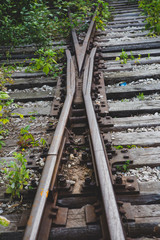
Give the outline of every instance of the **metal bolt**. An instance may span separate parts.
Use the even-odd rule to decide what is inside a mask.
[[[129,151],[127,149],[123,149],[122,148],[121,153],[125,153]]]
[[[88,185],[91,183],[91,178],[90,177],[86,177],[85,180],[85,184]]]
[[[121,176],[117,176],[116,179],[116,183],[118,184],[122,184],[122,177]]]
[[[83,152],[82,155],[82,159],[85,160],[89,157],[88,156],[87,152]]]
[[[117,201],[117,205],[119,206],[122,206],[123,204],[123,202],[121,201]]]
[[[61,186],[65,187],[66,185],[66,181],[65,177],[61,177],[59,180],[60,186]]]
[[[132,178],[127,178],[127,182],[132,183],[134,182],[134,179]]]
[[[116,174],[117,170],[116,168],[112,168],[112,174]]]

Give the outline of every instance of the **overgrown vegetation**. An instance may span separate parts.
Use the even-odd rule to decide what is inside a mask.
[[[130,53],[130,58],[129,55],[126,53],[127,52],[122,49],[122,51],[119,57],[115,57],[117,58],[114,60],[119,61],[120,61],[121,64],[126,64],[128,60],[135,60],[135,63],[141,63],[139,61],[141,58],[141,54],[138,54],[138,58],[135,59],[135,58],[132,51]],[[148,56],[149,59],[150,55],[150,53]]]
[[[9,119],[10,113],[9,107],[13,101],[14,100],[11,100],[7,92],[6,92],[7,90],[5,86],[6,83],[9,82],[11,83],[13,81],[8,77],[6,78],[2,69],[0,69],[0,150],[4,144],[5,146],[4,140],[3,142],[4,137],[8,132],[7,128],[6,127],[7,123],[9,123]]]
[[[49,73],[53,74],[54,77],[56,77],[60,74],[61,74],[63,69],[59,64],[62,59],[64,56],[64,49],[52,50],[54,49],[49,48],[43,49],[45,48],[42,48],[37,51],[36,51],[35,55],[39,55],[39,58],[32,58],[32,62],[29,67],[27,67],[25,71],[28,72],[30,72],[42,70],[46,75]]]
[[[21,149],[25,150],[27,148],[37,147],[39,146],[43,148],[48,145],[47,144],[46,139],[42,138],[38,141],[37,139],[36,141],[34,136],[30,131],[29,133],[30,125],[28,125],[25,127],[20,129],[20,134],[19,132],[18,140],[17,144],[19,145]]]
[[[92,16],[95,9],[97,6],[97,10],[95,19],[98,27],[103,28],[104,21],[106,21],[110,15],[108,8],[108,4],[102,0],[95,1],[89,0],[85,1],[83,0],[65,1],[59,0],[55,1],[51,0],[49,2],[53,9],[49,9],[47,1],[41,0],[29,0],[25,1],[19,0],[11,1],[13,0],[4,0],[0,7],[0,43],[4,45],[10,45],[29,44],[34,43],[40,45],[46,45],[50,44],[53,39],[57,36],[65,36],[69,34],[71,26],[79,26],[79,29],[83,30],[87,27],[88,23],[88,19]],[[71,12],[72,22],[70,20],[68,16],[68,12],[69,8]]]
[[[24,186],[28,185],[29,177],[29,171],[26,167],[27,160],[26,159],[21,153],[18,153],[14,152],[13,155],[16,161],[10,161],[10,163],[1,171],[5,174],[5,178],[7,186],[6,193],[12,194],[11,195],[12,199],[16,197],[20,198],[21,196],[21,191],[23,190]]]
[[[50,20],[53,16],[48,9],[48,7],[40,0],[30,0],[24,1],[20,0],[11,1],[13,0],[4,0],[2,4],[0,4],[0,43],[6,45],[11,44],[9,45],[28,44],[33,43],[40,44],[44,44],[48,43],[51,39],[52,29],[54,26],[54,22]]]
[[[147,19],[146,29],[150,29],[151,32],[156,34],[159,35],[160,35],[160,1],[158,0],[140,0],[139,3],[139,7],[143,9],[144,11],[143,15],[147,15],[146,21]]]
[[[129,169],[130,160],[126,160],[128,161],[124,161],[126,162],[122,165],[116,165],[116,167],[118,171],[127,172]]]

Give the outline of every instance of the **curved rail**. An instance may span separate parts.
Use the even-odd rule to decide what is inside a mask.
[[[107,164],[102,142],[94,110],[91,97],[91,86],[93,74],[94,58],[96,52],[96,48],[93,48],[87,62],[84,73],[83,84],[83,93],[85,104],[88,120],[90,131],[93,147],[95,156],[96,166],[102,194],[105,211],[105,213],[107,220],[111,240],[123,240],[125,239],[122,226],[121,221],[118,210],[114,193],[111,181],[109,170]]]
[[[67,94],[57,127],[52,141],[43,171],[42,175],[36,195],[32,208],[32,210],[28,221],[23,240],[35,240],[37,236],[41,220],[45,205],[48,195],[51,182],[53,174],[56,164],[58,153],[61,143],[63,137],[64,131],[68,118],[75,91],[75,71],[74,66],[71,55],[69,51],[70,50],[66,50],[67,60]]]

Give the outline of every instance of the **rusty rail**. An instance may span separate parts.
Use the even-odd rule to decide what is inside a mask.
[[[45,205],[48,195],[51,182],[52,178],[55,168],[58,154],[61,144],[61,142],[63,138],[64,131],[70,110],[73,99],[75,92],[75,71],[74,66],[71,55],[69,51],[70,50],[66,50],[67,60],[67,94],[62,111],[60,117],[54,136],[51,144],[42,175],[36,195],[32,208],[32,210],[28,221],[23,240],[35,240],[37,237],[42,215],[44,210]]]
[[[120,217],[119,214],[115,197],[113,188],[109,171],[106,160],[106,155],[105,155],[97,122],[96,117],[93,106],[91,96],[91,87],[93,74],[94,58],[96,52],[96,48],[93,48],[89,57],[87,63],[85,67],[83,82],[83,93],[88,120],[93,147],[95,156],[96,166],[97,171],[102,194],[106,217],[110,234],[110,236],[111,240],[123,240],[125,239],[123,230]]]
[[[96,52],[96,48],[93,48],[90,55],[84,68],[83,83],[83,95],[87,114],[94,154],[95,155],[96,169],[98,174],[98,178],[101,189],[106,217],[110,234],[110,240],[123,240],[125,239],[116,201],[112,185],[111,178],[104,149],[100,134],[98,125],[92,102],[91,95],[91,87],[93,74],[94,58]],[[38,232],[40,228],[41,221],[49,191],[52,191],[54,183],[52,184],[53,176],[54,174],[54,179],[58,170],[58,165],[60,161],[58,160],[59,152],[62,151],[62,145],[64,134],[65,127],[67,123],[68,118],[76,88],[75,85],[75,70],[71,55],[69,51],[66,51],[67,57],[67,95],[60,117],[48,154],[43,172],[33,205],[32,209],[23,240],[37,240]],[[86,54],[89,44],[95,23],[93,18],[82,46],[79,45],[78,40],[76,33],[74,29],[72,29],[72,35],[74,43],[77,61],[79,75],[81,75],[83,66],[85,61]]]
[[[86,35],[84,40],[82,46],[79,44],[75,29],[73,27],[72,32],[72,36],[74,44],[76,56],[77,62],[79,73],[81,73],[85,58],[86,54],[87,47],[89,46],[89,43],[91,36],[92,35],[95,24],[95,15],[96,17],[95,13],[94,15],[91,22]]]

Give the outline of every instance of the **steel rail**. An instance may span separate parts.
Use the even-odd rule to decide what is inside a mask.
[[[75,92],[75,70],[72,58],[69,50],[66,50],[67,60],[67,94],[61,114],[50,148],[42,174],[42,175],[38,188],[34,201],[29,219],[27,225],[24,236],[23,240],[35,240],[37,237],[40,224],[45,205],[48,195],[51,182],[54,171],[56,164],[57,159],[59,150],[63,136],[68,117],[73,99]]]
[[[96,14],[94,14],[94,15],[88,29],[87,33],[83,42],[82,46],[79,45],[81,44],[79,44],[75,29],[73,27],[72,32],[72,36],[74,44],[76,56],[77,62],[79,72],[80,74],[83,66],[83,65],[86,54],[86,51],[89,44],[89,41],[91,37],[95,23],[95,18]]]
[[[97,171],[104,205],[106,218],[107,220],[110,236],[111,240],[124,240],[125,238],[120,217],[115,197],[113,188],[109,171],[106,160],[107,160],[105,155],[101,138],[95,114],[91,97],[91,87],[93,74],[94,58],[96,52],[96,48],[93,48],[89,57],[86,65],[85,68],[83,80],[83,94],[86,110],[90,131],[95,157]]]

